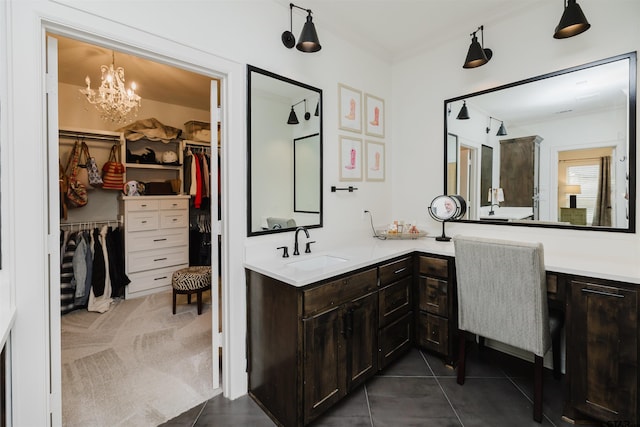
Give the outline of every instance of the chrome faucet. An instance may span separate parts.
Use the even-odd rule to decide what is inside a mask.
[[[293,255],[299,255],[298,236],[299,231],[301,231],[301,230],[305,232],[307,238],[311,237],[310,236],[308,231],[305,227],[301,226],[296,229],[295,234],[294,250]]]

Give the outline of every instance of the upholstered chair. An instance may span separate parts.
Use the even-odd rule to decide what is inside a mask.
[[[459,356],[457,378],[459,384],[464,385],[466,353],[465,349],[466,333],[476,334],[480,337],[498,341],[534,354],[534,420],[538,422],[542,420],[543,358],[551,346],[553,337],[554,349],[554,375],[559,376],[560,332],[563,323],[556,313],[550,318],[547,303],[546,276],[542,244],[461,236],[454,238],[458,300]]]

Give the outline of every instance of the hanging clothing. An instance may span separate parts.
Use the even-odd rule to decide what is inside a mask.
[[[65,314],[75,309],[75,291],[74,282],[73,259],[76,247],[75,233],[63,233],[62,236],[63,250],[62,255],[60,281],[60,294],[61,314]]]
[[[94,237],[98,243],[94,246],[96,249],[94,260],[99,256],[100,250],[102,254],[102,264],[104,268],[104,286],[100,296],[96,296],[93,286],[90,292],[87,310],[103,313],[109,310],[112,302],[111,293],[111,282],[109,272],[109,268],[107,268],[109,262],[108,253],[106,242],[106,236],[108,229],[106,225],[100,230],[96,229],[94,233]]]

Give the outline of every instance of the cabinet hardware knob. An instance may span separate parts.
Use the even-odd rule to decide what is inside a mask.
[[[146,224],[147,222],[148,221],[144,220],[140,222],[143,224]]]
[[[167,259],[165,256],[164,258],[160,258],[154,259],[154,262],[159,261],[167,260]]]
[[[154,242],[166,241],[168,239],[166,238],[162,238],[158,239],[154,239]]]
[[[394,274],[398,274],[406,270],[406,267],[402,268],[398,270],[394,271]]]
[[[166,276],[161,276],[163,277],[154,278],[154,280],[160,280],[165,279],[168,277]]]

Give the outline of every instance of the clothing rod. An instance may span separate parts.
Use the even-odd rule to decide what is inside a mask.
[[[120,137],[115,135],[103,135],[84,132],[79,132],[64,130],[59,130],[59,137],[72,138],[76,138],[96,140],[105,141],[116,142],[120,142]]]
[[[84,221],[70,222],[60,223],[60,227],[70,226],[85,225],[89,225],[106,224],[115,223],[120,224],[123,222],[119,219],[112,219],[108,220],[94,220]]]

